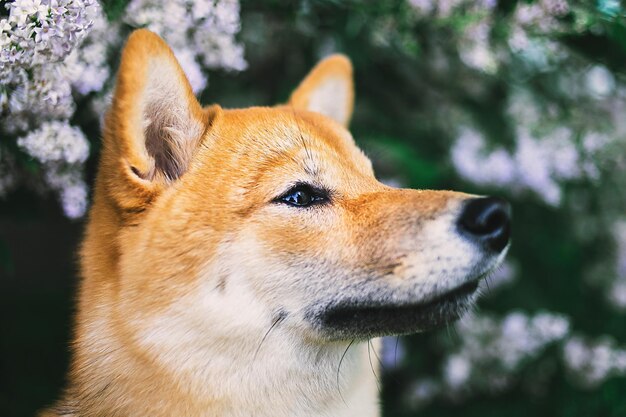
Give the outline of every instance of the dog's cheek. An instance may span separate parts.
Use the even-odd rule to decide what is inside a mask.
[[[346,225],[341,223],[341,218],[328,210],[323,215],[308,209],[307,213],[295,211],[303,209],[291,207],[275,207],[257,216],[242,228],[232,249],[238,253],[238,268],[245,269],[245,274],[251,277],[251,284],[258,291],[273,299],[272,305],[279,303],[284,295],[288,294],[289,298],[305,296],[321,286],[334,286],[339,276],[345,276],[352,266],[355,252],[351,246],[346,231]]]
[[[346,230],[346,225],[341,216],[338,215],[332,207],[318,207],[302,208],[282,206],[270,211],[254,221],[252,227],[262,246],[270,256],[280,258],[286,262],[314,259],[337,261],[349,242],[349,234]]]

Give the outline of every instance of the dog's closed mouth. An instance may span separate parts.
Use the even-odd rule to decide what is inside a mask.
[[[333,339],[366,338],[388,335],[395,335],[408,334],[433,329],[451,322],[459,318],[469,306],[471,297],[479,286],[479,279],[464,284],[452,290],[425,302],[398,305],[390,304],[379,304],[375,305],[351,301],[336,304],[322,311],[315,320],[322,331]]]

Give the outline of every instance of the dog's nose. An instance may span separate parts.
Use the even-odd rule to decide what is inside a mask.
[[[469,200],[465,205],[459,219],[459,227],[465,235],[494,251],[499,252],[503,250],[509,242],[511,231],[510,221],[511,219],[511,211],[510,204],[504,200],[492,197],[478,198]]]

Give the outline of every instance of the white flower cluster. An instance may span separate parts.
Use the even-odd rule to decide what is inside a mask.
[[[100,92],[111,75],[111,69],[108,63],[108,52],[111,47],[120,43],[120,39],[119,28],[117,24],[107,22],[106,18],[103,13],[99,13],[94,16],[93,25],[89,34],[80,45],[80,46],[67,56],[63,63],[63,72],[65,76],[71,83],[73,90],[79,95],[83,96],[93,92]]]
[[[476,391],[499,392],[507,388],[516,381],[517,372],[525,363],[538,357],[548,346],[557,344],[562,352],[563,365],[571,378],[582,387],[591,388],[598,386],[609,378],[617,376],[626,376],[626,348],[617,346],[613,338],[605,337],[592,341],[576,335],[570,336],[570,321],[562,315],[544,312],[531,316],[518,312],[512,312],[500,320],[487,316],[468,317],[457,325],[461,345],[444,360],[442,375],[438,377],[424,377],[417,380],[407,393],[409,402],[416,408],[422,407],[435,398],[442,397],[459,400]]]
[[[447,18],[460,8],[469,8],[473,11],[486,9],[489,10],[493,9],[497,3],[495,0],[481,0],[477,1],[457,0],[409,0],[409,4],[421,15],[434,15],[440,18]]]
[[[565,364],[572,377],[580,384],[587,387],[594,387],[602,383],[610,377],[617,376],[626,376],[626,348],[619,348],[615,346],[615,342],[611,338],[606,338],[594,341],[585,340],[576,336],[569,339],[565,344],[563,348],[563,355]]]
[[[78,169],[74,167],[61,164],[60,165],[50,164],[46,169],[44,179],[48,186],[59,193],[60,198],[63,209],[67,217],[72,218],[78,218],[83,216],[87,211],[88,188],[83,179],[82,170]]]
[[[598,155],[611,141],[605,134],[590,130],[560,126],[553,119],[559,119],[550,114],[550,109],[541,109],[528,94],[517,91],[512,95],[507,113],[517,127],[514,149],[510,150],[503,147],[488,147],[486,139],[478,131],[465,127],[461,131],[451,150],[451,158],[456,171],[464,178],[479,185],[506,188],[514,192],[529,190],[534,192],[546,203],[553,206],[558,206],[562,199],[561,183],[580,179],[599,180],[600,172]]]
[[[613,74],[603,65],[595,65],[590,68],[586,75],[586,86],[588,91],[592,97],[599,99],[609,96],[610,94],[614,92],[616,84]]]
[[[598,178],[598,169],[593,161],[593,155],[578,147],[574,141],[574,132],[565,127],[556,128],[541,138],[536,137],[525,127],[520,127],[517,132],[515,149],[511,152],[501,147],[488,150],[487,143],[480,133],[469,128],[465,128],[452,147],[451,156],[454,167],[461,176],[479,185],[509,188],[515,192],[531,190],[541,197],[545,203],[555,206],[560,205],[562,194],[559,182],[585,178]],[[600,138],[593,133],[588,136],[589,140]]]
[[[94,15],[90,32],[81,45],[68,54],[62,62],[51,62],[30,67],[13,68],[12,72],[0,80],[0,88],[4,87],[6,109],[3,105],[5,123],[4,129],[9,132],[24,131],[37,126],[43,120],[70,118],[76,109],[72,90],[79,96],[101,90],[110,75],[110,69],[107,62],[107,51],[110,45],[118,41],[117,31],[108,26],[105,17],[98,8],[98,14]],[[11,91],[9,96],[6,91]]]
[[[89,152],[89,146],[88,142],[80,129],[70,126],[69,124],[57,121],[45,122],[39,129],[38,129],[17,140],[17,144],[30,155],[42,163],[57,163],[78,164],[82,163],[87,159]]]
[[[459,55],[464,64],[472,68],[489,73],[495,73],[498,69],[498,62],[506,59],[501,52],[511,53],[520,57],[534,68],[542,69],[566,55],[556,42],[549,41],[545,35],[559,32],[563,26],[559,20],[573,11],[566,0],[541,0],[532,3],[518,2],[507,25],[508,31],[508,39],[505,43],[509,51],[498,51],[497,47],[491,44],[490,34],[494,25],[496,0],[471,1],[467,0],[409,0],[409,3],[420,17],[448,19],[461,15],[468,16],[460,27]]]
[[[196,93],[205,88],[207,80],[200,63],[207,68],[220,68],[240,71],[247,67],[243,55],[243,46],[237,43],[234,36],[240,31],[239,0],[132,0],[128,6],[124,20],[132,26],[148,28],[163,37],[172,48]]]
[[[6,4],[10,16],[0,20],[0,78],[4,78],[6,74],[16,67],[30,68],[34,66],[61,60],[77,46],[87,34],[100,7],[95,0],[17,0]]]
[[[495,0],[470,1],[466,0],[409,0],[409,3],[417,13],[418,17],[431,19],[433,18],[448,19],[459,13],[473,17],[467,20],[460,37],[459,48],[459,54],[461,59],[467,66],[491,73],[497,71],[497,61],[489,43],[489,37],[493,22],[493,17],[492,13],[497,3]]]
[[[531,4],[525,3],[519,3],[516,9],[511,23],[508,44],[512,52],[519,55],[528,63],[538,69],[545,69],[553,62],[565,57],[564,51],[554,42],[547,39],[544,35],[559,32],[562,27],[559,19],[567,15],[571,10],[567,0],[540,0]]]
[[[2,51],[0,55],[0,116],[3,134],[14,136],[23,135],[16,140],[23,151],[41,163],[43,180],[47,187],[58,193],[66,215],[73,218],[83,216],[87,205],[87,188],[82,179],[83,164],[89,153],[88,143],[80,128],[70,126],[68,121],[74,114],[76,107],[75,98],[100,90],[110,75],[107,59],[107,48],[114,39],[117,31],[109,28],[99,4],[93,0],[18,0],[7,4],[9,16],[0,21]],[[12,176],[12,184],[19,179]]]
[[[37,127],[42,120],[67,119],[73,115],[75,106],[72,90],[73,81],[84,84],[89,77],[82,77],[80,67],[102,66],[106,59],[105,53],[93,54],[81,60],[77,48],[87,37],[95,21],[103,25],[104,19],[99,4],[92,0],[22,0],[8,3],[9,17],[0,20],[0,42],[2,49],[0,55],[0,114],[3,120],[3,129],[9,134]],[[99,74],[101,81],[99,87],[109,76],[108,70]],[[68,62],[67,57],[75,57]],[[81,92],[87,89],[81,88]]]
[[[489,38],[492,26],[492,15],[485,13],[482,18],[477,20],[467,27],[459,45],[459,55],[464,64],[471,68],[492,74],[498,70],[498,59],[491,46]]]
[[[87,187],[82,178],[82,165],[86,160],[89,154],[89,143],[80,129],[70,126],[68,122],[52,121],[44,123],[41,127],[18,139],[17,144],[26,152],[40,162],[44,172],[44,180],[49,187],[59,193],[63,208],[67,216],[71,218],[81,217],[85,213],[87,205]]]
[[[10,92],[6,100],[7,105],[3,115],[3,127],[5,131],[12,134],[35,127],[43,120],[58,119],[69,119],[75,111],[75,103],[72,96],[71,85],[63,73],[63,64],[53,63],[48,65],[41,65],[28,70],[23,68],[16,69],[12,75],[4,79],[5,92]]]
[[[418,380],[409,394],[409,400],[417,408],[437,396],[444,396],[455,399],[461,398],[477,390],[502,391],[515,381],[516,372],[524,363],[537,357],[550,345],[563,340],[568,335],[570,326],[569,320],[563,315],[544,312],[531,316],[515,311],[500,319],[487,315],[468,317],[462,320],[457,326],[460,342],[460,346],[450,354],[444,362],[441,378],[426,377]]]
[[[461,337],[461,346],[459,351],[449,357],[444,366],[444,382],[454,392],[467,388],[467,383],[473,372],[489,386],[495,389],[504,388],[512,377],[511,372],[519,367],[523,360],[535,357],[539,353],[549,344],[563,339],[569,332],[569,320],[561,315],[549,313],[539,313],[532,317],[519,312],[511,312],[501,320],[488,316],[478,316],[461,321],[458,326],[458,330]]]

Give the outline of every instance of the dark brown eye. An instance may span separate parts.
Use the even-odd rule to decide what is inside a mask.
[[[307,184],[298,184],[290,189],[290,190],[278,199],[281,202],[297,207],[307,207],[315,203],[326,201],[328,198],[327,193],[321,190],[315,189]]]

